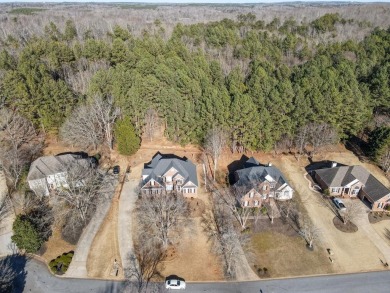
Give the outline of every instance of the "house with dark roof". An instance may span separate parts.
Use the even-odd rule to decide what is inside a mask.
[[[371,207],[372,210],[378,211],[383,210],[386,206],[390,204],[390,190],[385,186],[364,168],[361,166],[339,166],[334,162],[330,168],[325,168],[313,171],[314,178],[323,190],[328,190],[330,195],[355,198],[358,197],[362,200],[367,202]]]
[[[153,157],[152,161],[145,165],[142,173],[141,190],[142,194],[158,194],[165,191],[169,192],[174,191],[182,193],[185,196],[193,196],[197,194],[198,183],[196,167],[187,157],[182,158],[172,155],[165,155],[158,153]]]
[[[266,165],[261,164],[254,158],[252,157],[244,163],[244,168],[236,171],[235,174],[235,182],[233,186],[242,195],[240,204],[244,207],[261,207],[262,203],[269,201],[271,197],[276,200],[288,200],[292,198],[294,192],[286,179],[280,171],[280,170],[270,164]]]
[[[68,186],[66,179],[67,175],[67,168],[72,164],[76,162],[82,164],[86,164],[89,166],[94,163],[90,158],[86,158],[80,155],[72,154],[62,154],[64,155],[51,156],[47,156],[41,157],[37,159],[31,164],[29,172],[27,177],[27,181],[31,190],[40,195],[49,195],[51,190],[54,190],[60,187],[64,187]]]

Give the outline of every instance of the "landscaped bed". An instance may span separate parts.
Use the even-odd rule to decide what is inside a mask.
[[[368,215],[369,222],[372,224],[374,224],[384,220],[390,220],[390,213],[388,212],[370,212]]]
[[[53,273],[60,275],[64,274],[67,270],[73,257],[74,253],[75,252],[71,251],[67,253],[65,253],[50,261],[49,266]]]
[[[343,232],[348,233],[353,233],[358,231],[358,227],[353,223],[350,221],[349,221],[346,223],[345,223],[337,216],[336,215],[333,219],[333,223],[337,229]]]

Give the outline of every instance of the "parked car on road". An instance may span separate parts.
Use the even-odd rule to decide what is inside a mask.
[[[165,285],[166,289],[184,289],[186,288],[186,284],[185,281],[181,280],[173,279],[168,279],[170,280],[166,280]]]
[[[346,209],[346,207],[342,200],[339,198],[334,198],[333,201],[337,208],[341,211],[347,210]]]

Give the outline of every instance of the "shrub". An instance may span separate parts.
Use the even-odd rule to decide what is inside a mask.
[[[70,264],[74,254],[72,250],[71,252],[65,253],[59,256],[55,259],[54,259],[49,262],[49,266],[52,272],[56,274],[64,274],[67,270]]]

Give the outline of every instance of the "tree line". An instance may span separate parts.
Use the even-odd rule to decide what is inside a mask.
[[[111,149],[114,142],[135,149],[143,132],[150,136],[151,117],[158,118],[165,128],[165,135],[170,139],[183,145],[190,143],[202,144],[209,130],[216,127],[225,130],[232,151],[255,150],[269,151],[286,138],[295,139],[306,126],[313,123],[324,124],[342,140],[360,133],[376,113],[388,114],[390,101],[389,68],[390,29],[376,28],[360,42],[352,41],[314,44],[314,36],[334,31],[334,25],[347,21],[336,15],[326,15],[306,25],[299,24],[292,19],[281,23],[276,20],[266,24],[249,14],[239,16],[237,21],[227,19],[217,22],[184,26],[178,23],[168,40],[157,31],[146,32],[140,37],[134,37],[128,29],[117,26],[104,39],[86,35],[80,41],[73,21],[67,20],[63,32],[53,23],[45,27],[45,36],[29,38],[25,43],[6,42],[0,56],[0,93],[2,106],[15,111],[27,119],[41,132],[57,135],[66,142],[82,147],[106,145]],[[134,137],[135,145],[125,139],[128,132]],[[110,107],[110,113],[101,110]],[[89,125],[83,129],[78,129],[85,124]]]

